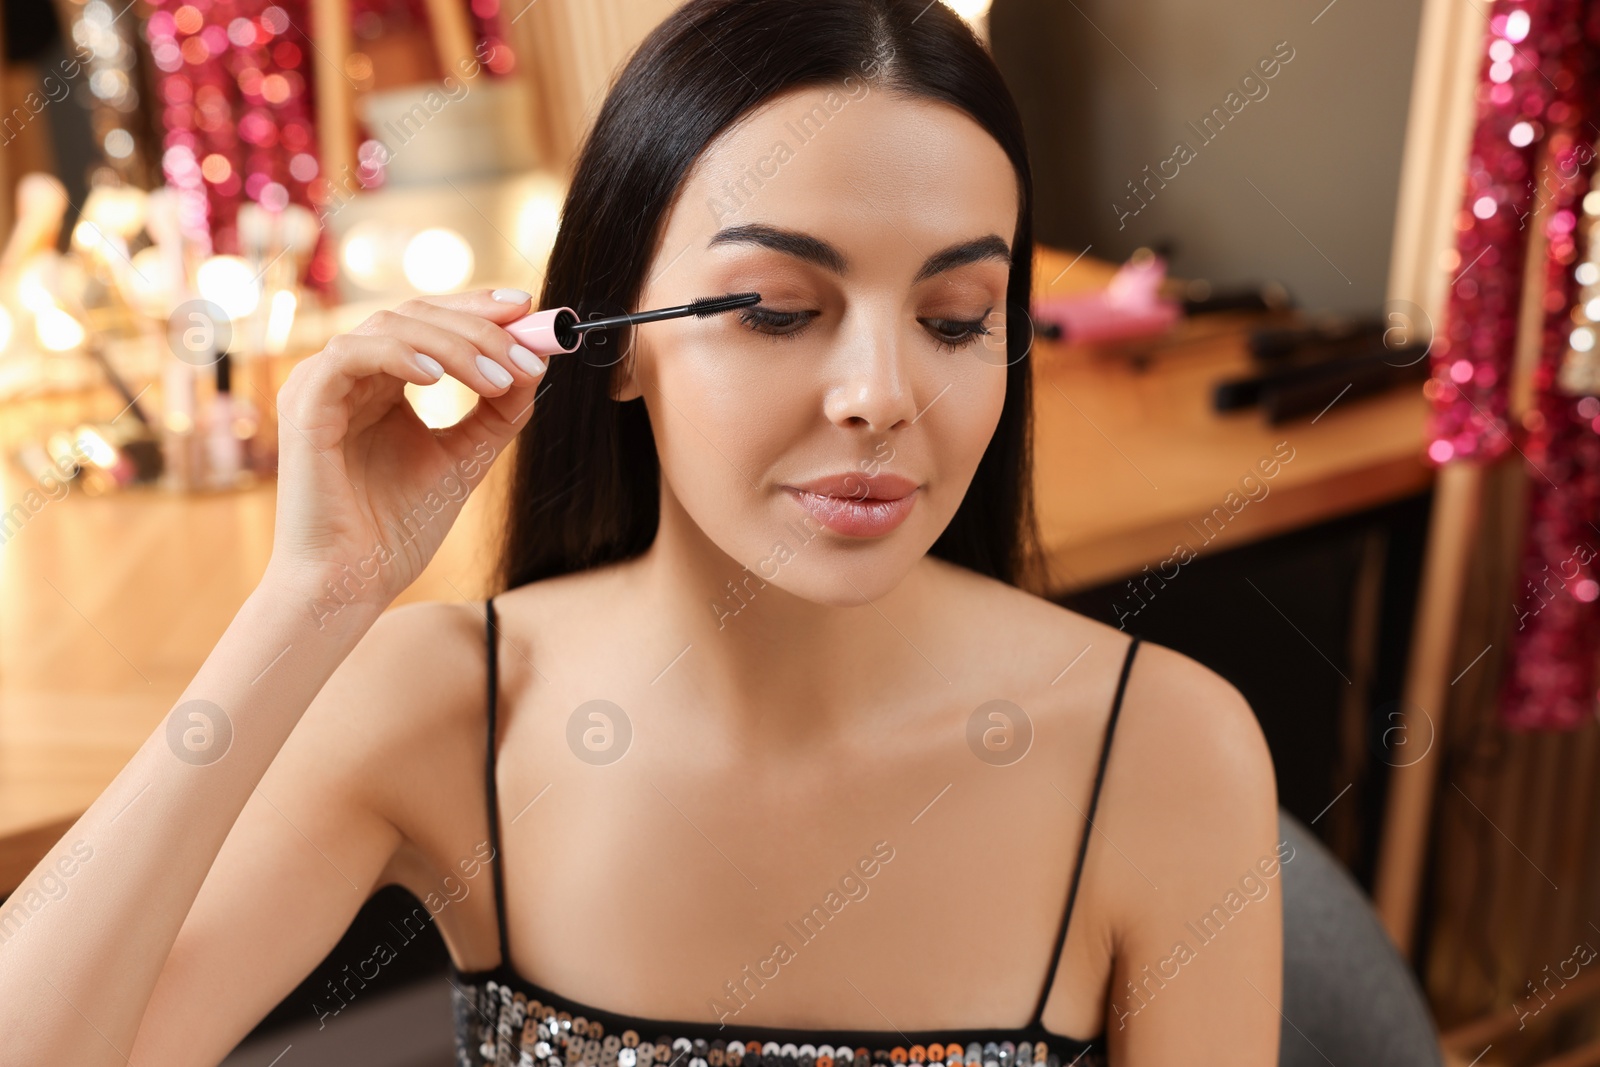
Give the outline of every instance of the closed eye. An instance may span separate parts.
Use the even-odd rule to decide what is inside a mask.
[[[990,311],[986,311],[983,317],[973,320],[960,320],[929,318],[919,320],[930,332],[941,346],[953,351],[976,341],[979,337],[988,335],[991,331],[983,324]]]
[[[813,322],[821,312],[812,310],[781,311],[757,306],[743,309],[739,317],[741,322],[752,331],[775,337],[795,337]],[[923,318],[919,320],[934,338],[940,347],[953,351],[972,343],[991,332],[984,324],[992,308],[978,318],[970,321],[944,318]]]
[[[755,332],[767,334],[774,337],[793,337],[806,327],[819,313],[815,311],[802,311],[784,312],[757,306],[744,309],[740,315],[740,321]]]

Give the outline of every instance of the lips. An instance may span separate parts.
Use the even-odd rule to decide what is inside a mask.
[[[829,529],[846,536],[863,537],[882,536],[899,526],[909,515],[916,501],[917,483],[898,475],[884,473],[868,476],[854,472],[847,472],[782,487],[811,515]]]

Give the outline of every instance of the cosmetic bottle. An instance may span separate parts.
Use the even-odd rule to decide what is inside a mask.
[[[230,488],[237,483],[241,469],[242,445],[234,430],[235,413],[232,392],[232,357],[225,350],[215,362],[215,390],[209,409],[205,429],[206,483],[213,488]]]
[[[173,358],[165,361],[162,372],[162,406],[161,435],[166,487],[179,491],[188,491],[198,487],[201,473],[195,422],[196,400],[196,367],[184,360]]]

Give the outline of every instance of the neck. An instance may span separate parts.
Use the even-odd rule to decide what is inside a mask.
[[[762,725],[790,736],[858,725],[862,716],[900,703],[904,686],[944,688],[947,682],[923,654],[939,662],[934,620],[939,582],[937,562],[923,556],[898,583],[888,590],[850,567],[823,573],[830,564],[819,549],[831,533],[802,519],[773,531],[767,556],[747,567],[715,546],[663,485],[660,526],[651,548],[634,563],[638,589],[654,626],[671,635],[673,654],[688,649],[652,683],[693,694],[708,714],[728,717],[730,729]],[[833,597],[826,603],[787,591],[779,582],[802,588],[825,584]]]

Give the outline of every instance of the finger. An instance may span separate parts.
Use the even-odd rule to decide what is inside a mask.
[[[519,381],[536,379],[545,372],[547,360],[525,347],[503,327],[478,315],[420,302],[400,305],[402,309],[421,320],[458,334],[472,341],[480,351],[503,366],[513,370],[513,377]]]
[[[508,288],[492,289],[485,288],[456,293],[416,297],[415,302],[477,315],[497,323],[507,323],[527,314],[532,310],[532,295],[524,290]]]
[[[403,382],[426,385],[436,382],[443,376],[443,366],[396,336],[336,335],[322,351],[295,365],[277,396],[278,410],[293,426],[303,429],[311,446],[320,450],[336,447],[347,431],[349,417],[343,402],[359,380],[376,375],[388,375]]]
[[[477,313],[444,306],[419,299],[411,299],[397,306],[395,311],[458,333],[478,344],[481,351],[494,355],[503,354],[517,339],[499,324]]]
[[[412,314],[385,310],[374,313],[352,332],[360,335],[392,337],[435,359],[447,373],[481,395],[500,395],[520,380],[529,381],[543,373],[543,363],[522,349],[521,362],[534,373],[520,365],[512,350],[514,342],[503,330],[482,318],[407,301],[403,306]],[[449,324],[441,325],[432,318]]]

